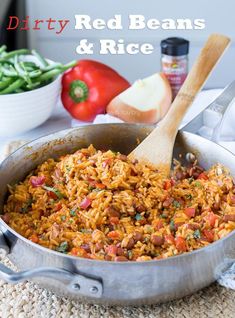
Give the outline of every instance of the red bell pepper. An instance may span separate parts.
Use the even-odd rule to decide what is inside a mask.
[[[114,70],[108,66],[99,62],[88,60],[80,60],[74,67],[63,75],[62,82],[62,91],[61,96],[62,102],[67,111],[75,118],[84,121],[93,121],[97,114],[105,113],[106,107],[112,99],[130,86],[129,82],[121,76]]]

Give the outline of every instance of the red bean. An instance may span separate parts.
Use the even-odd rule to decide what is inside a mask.
[[[226,222],[230,221],[235,222],[235,214],[227,214],[229,215],[224,215],[223,220]]]
[[[142,233],[138,232],[135,232],[133,236],[133,238],[135,242],[142,241],[143,237]]]
[[[112,259],[113,258],[109,255],[105,255],[104,258],[106,261],[111,261]]]
[[[124,256],[116,256],[114,260],[117,261],[121,262],[120,261],[122,262],[123,261],[128,261],[128,259]]]
[[[119,211],[112,207],[108,207],[106,210],[107,215],[109,215],[111,217],[116,217],[120,218],[121,215]]]
[[[213,210],[218,211],[220,208],[220,202],[215,202],[213,205]]]
[[[90,253],[91,251],[89,244],[82,244],[80,247],[87,252]]]
[[[132,238],[130,238],[128,243],[126,247],[128,248],[126,249],[132,249],[134,247],[135,243],[134,239]]]
[[[164,237],[162,236],[154,235],[154,233],[151,237],[151,241],[153,244],[153,245],[157,246],[161,246],[164,242]]]
[[[111,245],[106,248],[106,253],[109,255],[116,255],[117,253],[117,248],[118,250],[117,246],[113,245]]]
[[[124,254],[124,249],[120,247],[117,248],[117,253],[115,253],[119,256],[123,256]]]
[[[103,243],[98,243],[100,242],[96,243],[95,248],[95,252],[99,252],[104,246]]]
[[[140,213],[146,211],[146,209],[144,205],[141,204],[137,206],[136,209],[138,213]]]
[[[174,200],[174,199],[170,197],[171,198],[167,198],[163,203],[163,207],[169,207]]]

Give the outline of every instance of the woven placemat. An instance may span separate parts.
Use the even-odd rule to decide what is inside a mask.
[[[158,305],[135,307],[120,307],[85,304],[77,301],[72,301],[67,298],[61,298],[31,282],[22,283],[15,285],[11,285],[0,280],[0,318],[78,318],[83,317],[98,318],[102,317],[107,318],[129,317],[134,318],[153,318],[157,317],[164,318],[202,318],[206,317],[215,318],[235,318],[235,291],[221,287],[219,284],[215,283],[191,296],[186,297],[182,299]],[[5,156],[23,143],[21,141],[7,146],[5,152]],[[12,267],[12,265],[6,258],[2,262],[7,266]]]

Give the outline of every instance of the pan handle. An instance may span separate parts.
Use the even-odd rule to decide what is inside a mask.
[[[217,118],[215,118],[215,124],[213,129],[211,138],[210,138],[213,142],[218,143],[220,139],[221,131],[225,120],[230,108],[232,107],[234,101],[235,95],[235,81],[233,81],[233,82],[229,84],[217,98],[200,113],[182,128],[182,130],[191,132],[196,133],[197,131],[200,127],[202,123],[203,113],[206,111],[210,111],[217,114]]]
[[[96,298],[100,298],[103,293],[103,286],[101,281],[97,279],[91,278],[84,275],[72,272],[62,268],[52,267],[40,267],[20,272],[16,272],[1,263],[0,264],[0,278],[9,283],[14,284],[25,281],[31,278],[39,277],[43,277],[50,278],[57,280],[63,283],[69,292],[85,296]],[[3,234],[0,230],[0,256],[5,257],[10,251]]]

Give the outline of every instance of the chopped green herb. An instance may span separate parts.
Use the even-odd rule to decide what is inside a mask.
[[[60,199],[61,199],[65,197],[65,195],[61,193],[58,189],[52,187],[46,186],[41,186],[46,190],[52,192]]]
[[[190,194],[188,194],[184,197],[186,197],[186,199],[192,200],[193,196]]]
[[[144,240],[145,243],[148,243],[149,241],[149,237],[145,237]]]
[[[171,220],[170,223],[170,231],[174,232],[176,230],[174,220]]]
[[[88,185],[88,190],[91,191],[95,189],[96,189],[96,188],[90,185],[89,187]]]
[[[73,221],[75,220],[71,219],[69,220],[69,224],[73,223]]]
[[[195,186],[199,188],[202,188],[202,184],[198,181],[195,181]]]
[[[191,239],[191,235],[189,233],[186,237],[186,239],[187,241]]]
[[[70,210],[70,216],[76,216],[76,210]]]
[[[142,219],[142,215],[138,213],[135,215],[135,219],[138,221]]]
[[[92,233],[92,230],[88,229],[80,229],[80,232],[83,233]]]
[[[21,209],[22,214],[23,213],[27,213],[28,211],[28,210],[32,204],[33,203],[33,199],[31,197],[24,205]]]
[[[61,218],[62,221],[65,221],[66,220],[66,216],[64,215],[62,215]]]
[[[166,219],[168,216],[167,215],[163,213],[163,214],[160,215],[160,218]]]
[[[128,258],[131,259],[132,259],[133,253],[131,250],[128,250],[127,255],[128,253]]]
[[[194,231],[193,236],[195,239],[200,239],[201,238],[201,234],[199,229],[198,229]]]
[[[65,167],[67,172],[70,172],[71,170],[71,166],[70,168],[67,164]]]
[[[93,190],[91,191],[95,192],[99,192],[105,190],[103,189],[97,188],[93,188]]]
[[[68,243],[66,241],[62,242],[57,248],[56,246],[56,251],[63,253],[66,253],[68,249]]]
[[[180,206],[180,203],[176,200],[173,201],[173,206],[176,208],[180,208],[181,204]]]

